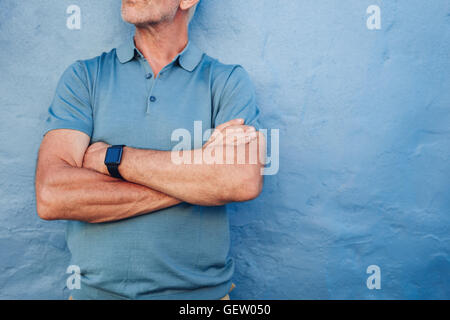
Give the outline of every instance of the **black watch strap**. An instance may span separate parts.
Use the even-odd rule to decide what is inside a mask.
[[[118,165],[112,164],[108,164],[107,167],[108,171],[112,177],[120,179],[124,180],[123,179],[123,178],[120,174],[118,169]]]
[[[113,145],[108,148],[106,153],[105,160],[104,162],[107,168],[110,175],[115,178],[122,179],[123,181],[123,178],[119,172],[119,168],[118,168],[121,162],[123,149],[126,145]]]

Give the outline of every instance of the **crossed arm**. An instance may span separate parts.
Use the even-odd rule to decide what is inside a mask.
[[[242,119],[236,119],[219,126],[202,150],[208,149],[214,153],[230,147],[226,129],[239,129],[240,134],[234,134],[234,145],[230,148],[245,148],[248,156],[251,142],[256,139],[259,143],[258,160],[254,165],[248,161],[241,165],[236,161],[231,164],[177,164],[172,161],[172,151],[161,151],[125,148],[122,161],[119,169],[126,182],[109,176],[103,161],[108,145],[100,142],[89,146],[90,137],[79,131],[63,129],[51,131],[45,135],[40,148],[36,174],[36,194],[37,210],[40,217],[47,220],[55,220],[59,219],[76,220],[94,223],[118,220],[152,212],[184,202],[202,205],[221,205],[229,202],[250,200],[258,196],[262,187],[262,176],[260,172],[264,156],[264,136],[244,125]],[[195,150],[181,152],[193,154]],[[235,157],[240,153],[236,151]]]

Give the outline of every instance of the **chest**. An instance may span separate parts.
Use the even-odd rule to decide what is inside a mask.
[[[199,125],[204,132],[212,127],[212,109],[211,96],[208,83],[200,79],[193,79],[192,75],[183,70],[174,70],[162,74],[160,78],[150,78],[140,69],[126,71],[100,76],[96,86],[95,101],[93,110],[94,126],[92,142],[101,141],[111,144],[123,144],[134,147],[161,150],[171,150],[177,143],[173,138],[173,134],[182,130],[189,133],[193,141],[195,131],[198,135]]]

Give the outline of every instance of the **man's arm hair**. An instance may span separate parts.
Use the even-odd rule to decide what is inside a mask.
[[[59,219],[83,221],[93,223],[113,221],[140,215],[176,205],[182,201],[175,198],[141,185],[123,181],[82,167],[84,154],[90,142],[89,136],[79,131],[66,129],[51,130],[45,135],[40,147],[35,180],[37,212],[42,219],[49,220],[55,220]]]

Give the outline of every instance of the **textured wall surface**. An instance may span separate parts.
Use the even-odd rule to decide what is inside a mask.
[[[225,1],[203,0],[191,25],[191,38],[204,51],[226,63],[240,63],[246,68],[255,83],[264,127],[280,129],[280,169],[277,175],[266,176],[264,192],[254,201],[230,206],[233,255],[236,261],[235,288],[231,298],[262,299],[333,299],[342,298],[383,299],[450,298],[450,2],[446,0],[320,0],[229,0]],[[36,216],[33,184],[36,157],[47,109],[62,71],[75,60],[93,57],[118,45],[133,28],[120,21],[120,0],[52,0],[32,1],[0,0],[0,298],[67,298],[66,273],[69,257],[64,238],[64,222],[44,222]],[[66,25],[68,7],[73,4],[81,8],[81,30],[70,30]],[[370,4],[381,7],[381,29],[370,30],[366,25]],[[381,271],[381,288],[370,290],[366,283],[369,265],[377,265]]]

